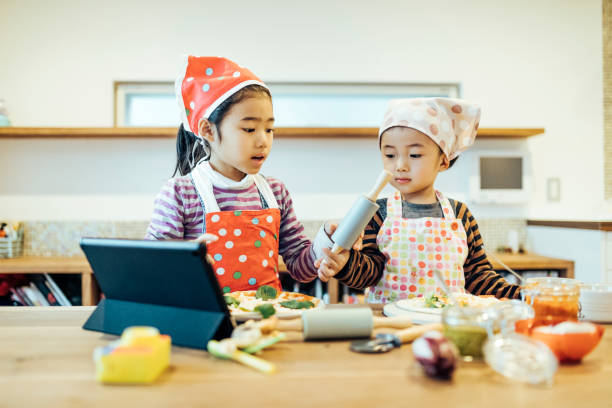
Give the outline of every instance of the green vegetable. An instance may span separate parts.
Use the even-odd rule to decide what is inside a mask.
[[[280,302],[280,305],[286,308],[293,309],[306,309],[313,308],[315,305],[311,302],[306,300],[302,301],[300,301],[293,299],[295,300],[283,301],[285,302]]]
[[[431,295],[425,298],[425,305],[430,308],[442,308],[446,306],[446,305],[442,303],[441,299],[439,298],[434,294]]]
[[[239,306],[240,302],[235,298],[232,296],[228,295],[224,295],[224,299],[227,305],[230,306],[234,305],[235,306]]]
[[[286,339],[286,335],[280,331],[277,335],[272,337],[270,336],[262,338],[258,342],[243,349],[244,352],[251,354],[257,353],[263,349],[272,345],[282,340]]]
[[[277,297],[277,293],[276,289],[272,287],[267,285],[263,285],[258,288],[256,292],[255,297],[258,299],[267,300],[274,299]]]
[[[255,307],[254,310],[255,311],[260,313],[264,319],[265,319],[275,314],[275,309],[273,305],[268,303],[266,303]]]

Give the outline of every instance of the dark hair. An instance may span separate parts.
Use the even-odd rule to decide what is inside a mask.
[[[177,160],[172,178],[178,173],[182,175],[188,174],[192,169],[190,162],[190,157],[193,150],[193,166],[203,159],[207,161],[210,157],[210,147],[205,139],[203,146],[198,140],[198,136],[193,132],[186,130],[182,123],[178,129],[176,143]],[[233,105],[251,97],[258,95],[266,95],[271,98],[271,95],[268,89],[260,85],[255,84],[253,85],[248,85],[225,100],[212,112],[208,119],[218,130],[221,123]],[[220,142],[222,138],[220,133],[218,133]]]
[[[448,168],[450,169],[454,164],[457,160],[459,156],[456,157],[451,160],[450,159],[449,166]]]

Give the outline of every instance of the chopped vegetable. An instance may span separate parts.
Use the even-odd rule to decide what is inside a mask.
[[[430,294],[432,295],[426,297],[425,299],[425,303],[426,307],[433,308],[443,308],[447,306],[447,305],[443,299],[434,294]]]
[[[234,360],[266,374],[272,374],[276,371],[276,367],[272,364],[262,359],[236,349],[235,345],[231,339],[226,339],[219,342],[215,340],[210,340],[207,345],[207,349],[209,353],[218,358]]]
[[[287,301],[283,302],[280,302],[280,305],[286,308],[293,309],[307,309],[312,308],[315,306],[313,302],[305,300],[301,301],[299,301],[294,299],[292,300]]]
[[[277,297],[277,293],[276,289],[268,285],[263,285],[258,288],[256,292],[255,297],[258,299],[267,300],[274,299]]]
[[[224,299],[227,305],[230,306],[239,306],[240,303],[241,302],[232,296],[228,295],[224,295]]]
[[[450,379],[457,363],[457,351],[453,344],[446,339],[442,334],[436,331],[430,331],[415,340],[412,346],[413,354],[428,376],[444,379]]]
[[[269,303],[266,303],[255,307],[254,310],[255,311],[260,313],[264,319],[265,319],[275,314],[276,311],[273,305]]]
[[[263,349],[272,345],[282,340],[286,339],[286,335],[281,332],[276,332],[276,335],[263,337],[256,343],[247,347],[242,350],[245,352],[251,354],[257,353]]]

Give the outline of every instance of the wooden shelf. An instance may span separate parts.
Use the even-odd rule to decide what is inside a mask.
[[[565,228],[586,229],[591,230],[612,231],[612,221],[583,221],[561,220],[527,220],[527,226],[545,226],[552,227]]]
[[[0,129],[0,139],[42,139],[85,138],[106,138],[110,139],[117,138],[176,138],[177,128],[113,127],[97,127],[93,128],[73,127],[7,127]],[[346,128],[312,127],[301,128],[295,127],[281,127],[275,129],[275,138],[377,138],[378,128]],[[544,128],[480,128],[477,136],[482,139],[522,139],[543,133]]]
[[[40,274],[44,273],[61,274],[81,274],[82,305],[96,305],[99,300],[99,290],[90,266],[86,258],[82,257],[42,257],[24,256],[26,257],[0,259],[0,274]]]

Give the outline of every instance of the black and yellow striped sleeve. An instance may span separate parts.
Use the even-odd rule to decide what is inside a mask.
[[[479,230],[477,222],[465,204],[454,200],[450,200],[455,210],[456,217],[462,221],[467,235],[468,256],[464,265],[465,285],[467,291],[475,295],[493,295],[498,298],[520,298],[520,286],[508,283],[501,275],[494,271],[483,248],[483,242]]]
[[[370,221],[366,227],[364,232],[363,245],[360,251],[351,250],[346,266],[334,277],[344,284],[352,288],[361,289],[374,285],[380,280],[383,274],[386,262],[386,257],[379,249],[376,241],[378,233],[384,221],[379,210]]]

